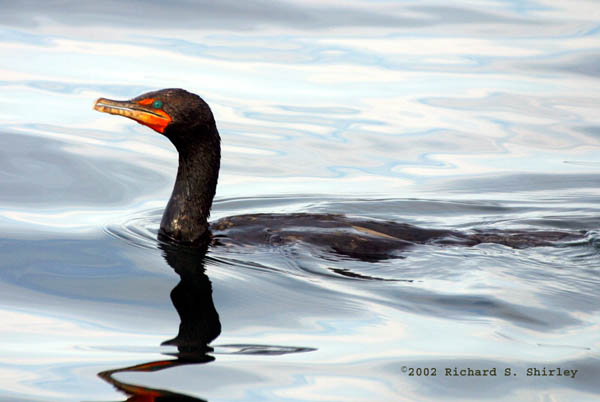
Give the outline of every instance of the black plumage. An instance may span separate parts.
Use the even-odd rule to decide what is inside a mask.
[[[515,248],[551,245],[555,242],[581,238],[585,232],[530,232],[524,231],[510,232],[502,231],[465,233],[451,230],[441,230],[422,228],[402,223],[351,218],[333,214],[258,214],[224,218],[209,226],[208,219],[218,180],[220,165],[220,138],[212,111],[206,102],[196,95],[182,89],[165,89],[143,94],[129,101],[116,101],[99,98],[94,107],[100,111],[124,116],[135,120],[166,136],[173,143],[179,154],[179,165],[173,192],[162,217],[159,235],[162,239],[189,244],[202,244],[211,241],[215,244],[249,244],[278,245],[299,241],[327,248],[336,253],[368,261],[377,260],[394,256],[396,251],[415,244],[460,245],[471,246],[482,243],[496,243]]]

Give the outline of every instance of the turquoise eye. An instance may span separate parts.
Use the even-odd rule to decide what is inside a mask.
[[[152,105],[155,109],[159,109],[163,106],[163,102],[159,100],[155,100],[157,101],[154,101]]]

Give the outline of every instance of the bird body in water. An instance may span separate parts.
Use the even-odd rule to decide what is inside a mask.
[[[179,166],[172,194],[161,220],[159,236],[170,241],[188,244],[199,244],[211,237],[214,243],[268,244],[275,245],[301,241],[327,247],[338,253],[366,260],[388,258],[395,251],[416,244],[464,245],[470,246],[482,243],[497,243],[516,248],[550,245],[554,242],[582,237],[582,233],[564,232],[512,232],[498,231],[482,233],[466,233],[449,230],[428,229],[402,223],[350,218],[342,215],[324,214],[260,214],[235,216],[221,219],[209,225],[210,210],[216,189],[220,165],[220,138],[212,111],[206,102],[196,95],[182,89],[165,89],[143,94],[128,101],[117,101],[101,98],[96,101],[93,109],[103,112],[127,117],[149,127],[168,138],[179,152]]]

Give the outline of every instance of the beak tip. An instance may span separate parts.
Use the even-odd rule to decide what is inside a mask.
[[[103,105],[99,104],[103,101],[103,98],[98,98],[94,103],[92,109],[98,111],[102,112],[104,108]]]

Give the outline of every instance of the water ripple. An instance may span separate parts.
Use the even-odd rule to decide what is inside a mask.
[[[158,248],[157,238],[160,221],[162,215],[163,209],[153,209],[139,212],[132,216],[117,224],[113,223],[104,228],[105,233],[112,237],[138,248],[154,249]]]

